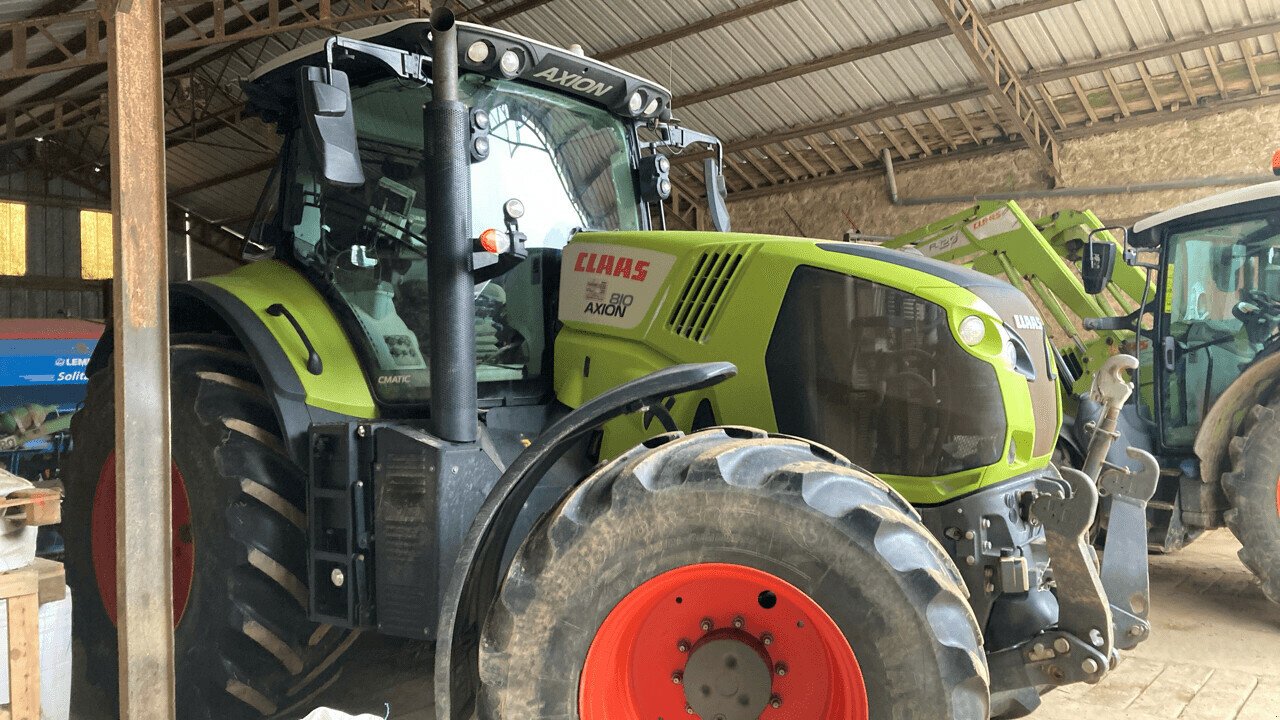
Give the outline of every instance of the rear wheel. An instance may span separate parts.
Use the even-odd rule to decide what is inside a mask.
[[[482,716],[503,719],[546,717],[736,720],[822,718],[832,720],[899,717],[987,719],[988,681],[979,632],[955,568],[904,501],[881,481],[809,442],[723,427],[635,449],[591,475],[535,527],[515,558],[481,642]]]
[[[1269,405],[1255,405],[1246,416],[1239,434],[1229,444],[1230,471],[1222,476],[1223,489],[1231,505],[1226,518],[1229,527],[1242,544],[1240,558],[1260,580],[1263,591],[1273,602],[1280,602],[1280,413],[1280,400],[1273,400]]]
[[[245,719],[275,714],[305,699],[336,678],[338,658],[356,637],[332,627],[313,624],[306,618],[304,473],[286,454],[272,406],[248,357],[222,335],[174,335],[171,348],[175,631],[178,715],[182,720]],[[115,574],[115,457],[113,377],[109,367],[91,376],[85,406],[73,419],[75,447],[69,469],[64,530],[67,540],[67,575],[76,595],[74,626],[86,649],[89,679],[112,694],[117,689]]]

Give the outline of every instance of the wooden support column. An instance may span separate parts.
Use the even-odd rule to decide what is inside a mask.
[[[115,242],[113,316],[114,340],[117,542],[117,591],[120,683],[120,715],[123,720],[167,720],[175,717],[172,576],[170,419],[166,233],[165,130],[163,110],[161,0],[120,0],[108,18],[108,63],[113,213]]]

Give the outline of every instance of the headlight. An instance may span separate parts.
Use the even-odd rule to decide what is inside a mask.
[[[1018,358],[1017,348],[1012,340],[1006,340],[1004,345],[1003,356],[1008,365],[1009,369],[1013,370],[1017,368]]]
[[[644,107],[644,97],[638,89],[629,97],[628,108],[632,115],[639,115]]]
[[[984,321],[978,316],[970,315],[963,319],[959,326],[959,337],[967,346],[976,346],[984,340],[986,332],[986,327]]]
[[[508,78],[516,76],[521,71],[522,62],[520,54],[513,50],[506,50],[500,58],[499,65],[502,72]]]

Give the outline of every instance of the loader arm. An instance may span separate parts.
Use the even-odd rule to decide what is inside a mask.
[[[1088,392],[1094,374],[1121,343],[1133,340],[1132,330],[1085,330],[1083,319],[1124,316],[1136,311],[1142,302],[1147,281],[1140,269],[1119,263],[1103,295],[1089,295],[1071,264],[1091,232],[1105,227],[1091,211],[1064,211],[1034,221],[1013,201],[985,201],[883,243],[889,248],[911,247],[925,255],[944,261],[961,263],[992,276],[1002,276],[1033,299],[1055,322],[1051,334],[1073,375],[1072,394]],[[1116,239],[1104,231],[1099,237],[1116,244]],[[1149,299],[1155,294],[1148,291],[1145,296]]]

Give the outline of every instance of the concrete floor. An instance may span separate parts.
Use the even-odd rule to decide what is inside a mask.
[[[1280,607],[1267,602],[1235,555],[1238,545],[1229,533],[1221,530],[1201,539],[1177,555],[1152,557],[1153,637],[1129,655],[1114,673],[1097,686],[1073,686],[1050,693],[1034,720],[1280,720]],[[389,702],[391,720],[434,720],[430,698],[431,656],[425,647],[370,638],[347,675],[321,697],[320,703],[354,713],[370,713],[382,718]]]

